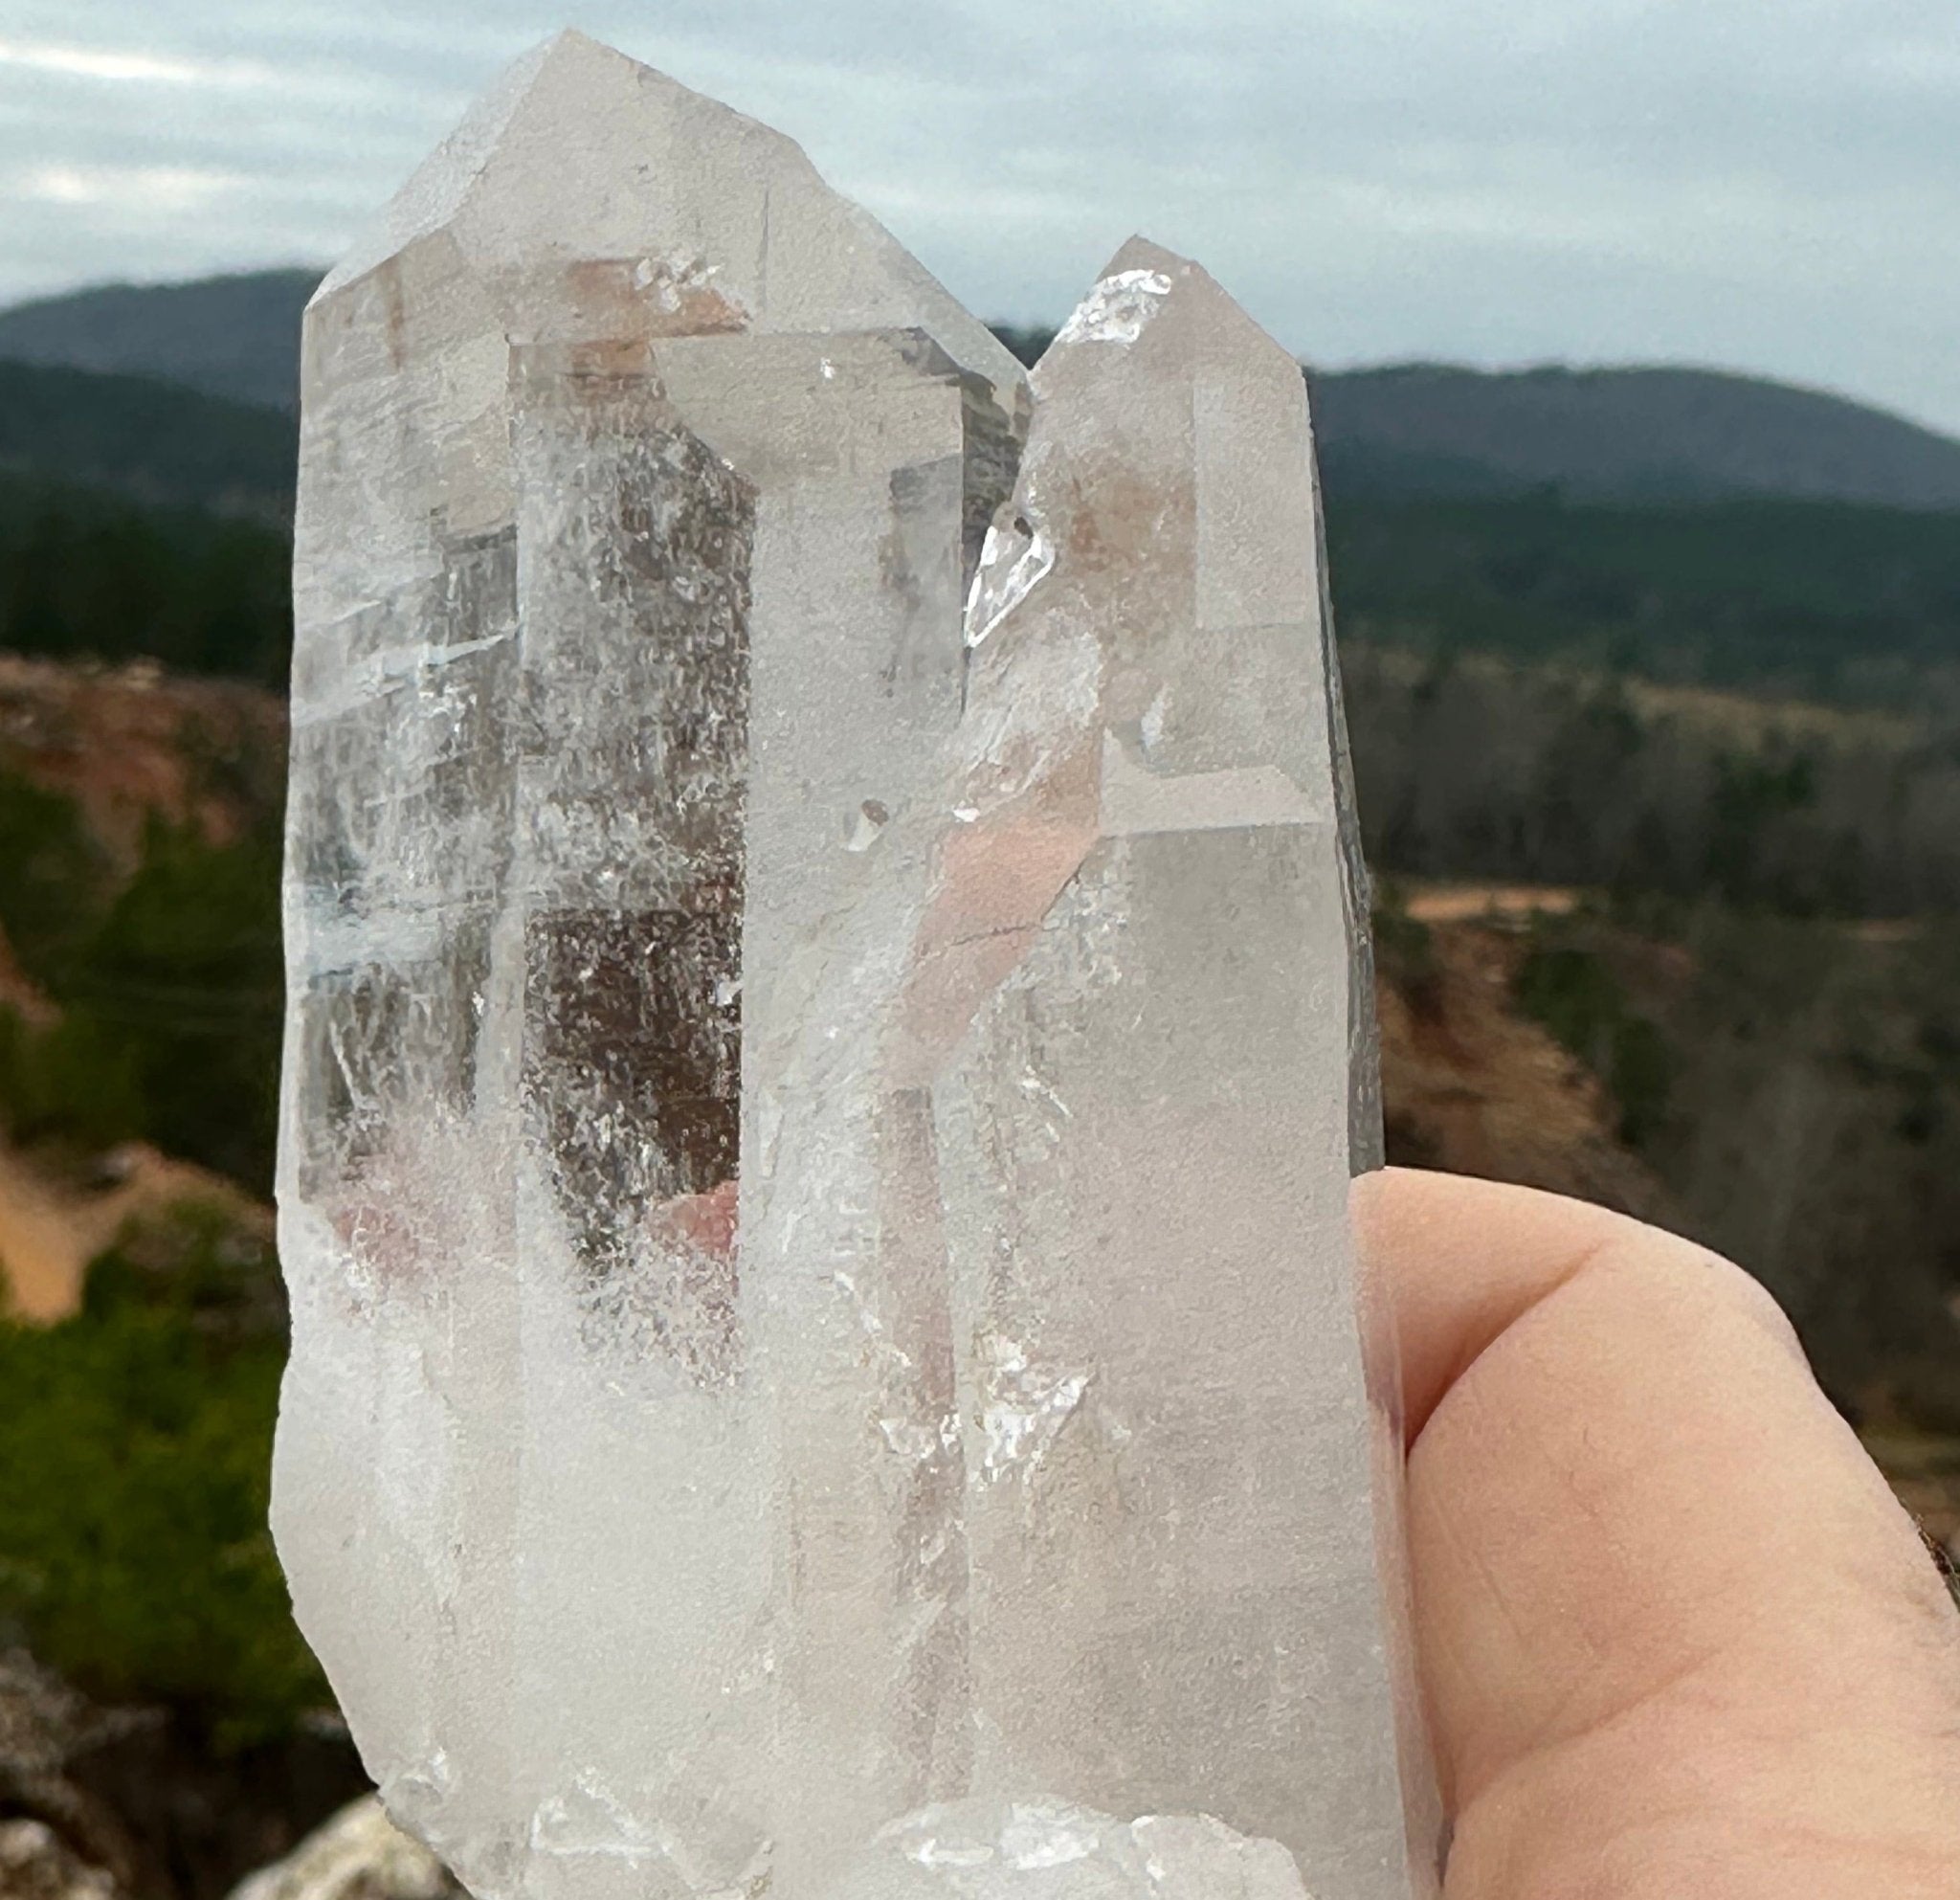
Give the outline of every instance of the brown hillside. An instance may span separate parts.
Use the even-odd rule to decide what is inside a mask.
[[[84,668],[0,654],[0,767],[38,787],[75,799],[114,863],[132,863],[147,819],[195,824],[213,844],[232,840],[252,816],[275,809],[281,793],[285,719],[283,704],[271,693],[239,683],[171,679],[145,662],[114,669]]]
[[[247,685],[170,679],[145,663],[115,669],[69,666],[0,653],[0,771],[75,802],[112,869],[124,875],[136,866],[148,822],[193,826],[212,844],[225,844],[276,810],[282,792],[285,714],[277,697]],[[85,1267],[131,1219],[186,1200],[217,1203],[255,1230],[270,1218],[232,1183],[135,1142],[81,1171],[69,1156],[56,1165],[0,1144],[0,1308],[34,1321],[53,1321],[75,1309]],[[38,1030],[59,1014],[21,968],[0,931],[0,1004]]]
[[[1665,1224],[1671,1212],[1662,1185],[1616,1138],[1613,1102],[1595,1075],[1514,1007],[1511,989],[1525,948],[1516,920],[1535,909],[1570,909],[1571,893],[1504,891],[1467,886],[1421,893],[1409,904],[1408,918],[1424,931],[1420,952],[1400,957],[1385,943],[1378,992],[1388,1146],[1391,1161],[1512,1182],[1592,1200]]]
[[[104,1157],[85,1180],[0,1145],[0,1312],[33,1323],[50,1325],[78,1309],[87,1266],[135,1221],[190,1203],[221,1212],[230,1225],[270,1244],[273,1217],[234,1184],[200,1168],[165,1157],[144,1144],[130,1144]]]

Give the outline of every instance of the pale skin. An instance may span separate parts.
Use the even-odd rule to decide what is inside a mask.
[[[1394,1170],[1356,1184],[1356,1220],[1394,1308],[1408,1400],[1410,1515],[1421,1667],[1454,1833],[1447,1900],[1960,1900],[1960,1617],[1915,1528],[1814,1380],[1787,1320],[1751,1279],[1695,1245],[1601,1210],[1526,1190]]]

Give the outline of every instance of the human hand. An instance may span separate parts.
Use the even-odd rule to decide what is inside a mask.
[[[1904,1510],[1813,1380],[1789,1323],[1754,1281],[1693,1244],[1576,1201],[1482,1182],[1392,1170],[1355,1184],[1357,1224],[1392,1305],[1402,1355],[1410,1435],[1409,1505],[1419,1652],[1446,1799],[1455,1822],[1447,1900],[1960,1900],[1960,1618]]]

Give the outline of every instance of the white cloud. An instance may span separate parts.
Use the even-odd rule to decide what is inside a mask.
[[[90,166],[52,163],[31,168],[17,178],[12,189],[22,200],[65,206],[112,207],[138,213],[179,213],[202,210],[247,183],[236,175],[187,168]]]
[[[1871,47],[1860,62],[1863,70],[1874,78],[1905,90],[1949,95],[1960,92],[1960,34],[1949,34],[1944,38],[1881,41]]]
[[[219,86],[265,84],[276,77],[268,66],[246,60],[201,60],[130,50],[99,49],[58,44],[0,40],[0,67],[15,67],[62,77],[117,83]]]

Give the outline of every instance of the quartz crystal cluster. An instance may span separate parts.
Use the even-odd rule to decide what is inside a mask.
[[[320,289],[306,319],[287,920],[291,979],[279,1204],[295,1326],[275,1467],[275,1526],[299,1611],[390,1808],[484,1900],[1405,1900],[1432,1889],[1437,1833],[1405,1660],[1392,1375],[1346,1233],[1348,1178],[1376,1158],[1365,910],[1325,591],[1306,393],[1297,366],[1194,264],[1133,241],[1095,285],[1031,378],[874,220],[828,189],[790,141],[587,39],[564,35],[510,72]]]

